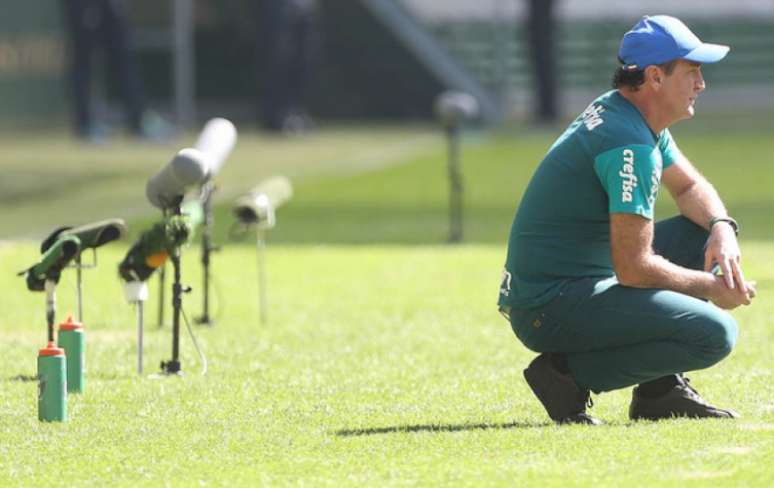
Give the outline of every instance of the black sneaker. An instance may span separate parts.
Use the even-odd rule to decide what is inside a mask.
[[[602,422],[586,413],[586,407],[594,405],[592,404],[589,390],[581,390],[576,384],[570,375],[562,373],[553,366],[551,353],[543,353],[533,360],[524,372],[524,376],[531,389],[543,405],[551,419],[560,424],[568,424],[572,423],[598,425]]]
[[[709,405],[689,383],[689,379],[678,375],[678,384],[667,393],[657,398],[650,398],[640,394],[639,388],[633,388],[632,400],[629,410],[629,417],[633,420],[656,420],[680,417],[695,418],[728,418],[733,419],[741,417],[738,413],[732,410],[722,409]]]

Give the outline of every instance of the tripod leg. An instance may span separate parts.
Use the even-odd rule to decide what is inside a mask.
[[[136,302],[137,308],[138,343],[137,345],[138,361],[137,365],[138,369],[138,374],[142,375],[143,371],[143,350],[144,346],[143,341],[143,321],[144,317],[143,308],[143,302],[141,301]]]
[[[158,326],[159,328],[163,327],[164,323],[164,312],[165,290],[165,285],[166,265],[162,265],[159,271],[159,294],[158,317]]]
[[[264,233],[260,228],[257,232],[257,257],[258,279],[259,305],[260,321],[262,325],[267,323],[267,292],[266,288],[265,241]]]

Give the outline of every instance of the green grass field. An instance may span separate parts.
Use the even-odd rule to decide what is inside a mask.
[[[13,241],[0,242],[0,389],[0,486],[384,486],[771,486],[774,482],[774,393],[771,358],[774,276],[770,209],[774,208],[769,157],[774,150],[770,126],[714,123],[674,132],[682,148],[715,184],[742,225],[745,273],[760,284],[756,304],[734,312],[742,330],[736,351],[716,368],[691,374],[695,386],[711,401],[739,410],[741,421],[628,422],[629,389],[596,396],[593,413],[608,422],[601,428],[552,426],[520,375],[533,354],[520,345],[494,306],[510,220],[526,180],[554,134],[515,130],[468,136],[464,153],[466,185],[466,245],[447,246],[445,157],[439,136],[427,128],[364,128],[323,131],[310,138],[274,140],[246,132],[222,174],[215,235],[225,248],[214,256],[216,327],[193,327],[210,365],[206,376],[185,330],[182,339],[183,378],[136,375],[135,311],[124,302],[115,268],[130,242],[107,246],[99,252],[99,267],[85,272],[85,321],[88,337],[86,392],[69,398],[70,421],[58,425],[37,422],[35,382],[21,379],[35,374],[36,353],[45,341],[44,295],[29,293],[15,272],[35,262],[38,243],[16,237],[40,237],[57,225],[120,216],[128,219],[135,235],[153,216],[144,199],[144,181],[175,149],[121,144],[105,148],[79,148],[60,134],[0,139],[2,237]],[[295,200],[280,210],[267,252],[269,323],[258,321],[256,255],[251,239],[228,241],[231,200],[264,176],[287,173],[295,183]],[[171,327],[156,328],[156,280],[146,310],[146,371],[153,374],[171,354]],[[183,302],[189,319],[199,314],[202,300],[197,244],[184,254],[184,281],[195,288]],[[66,271],[58,289],[59,319],[75,308],[74,272]],[[675,211],[664,194],[657,214],[664,217]],[[93,195],[88,188],[98,180],[104,187]]]

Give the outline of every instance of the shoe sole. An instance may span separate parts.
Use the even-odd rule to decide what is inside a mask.
[[[693,419],[697,420],[706,419],[731,420],[735,420],[740,418],[739,414],[728,413],[723,415],[696,415],[686,414],[680,415],[676,414],[664,415],[638,415],[628,417],[633,421],[656,421],[665,420],[688,419]]]

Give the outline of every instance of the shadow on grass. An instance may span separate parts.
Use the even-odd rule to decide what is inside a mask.
[[[20,374],[8,378],[7,380],[9,381],[30,382],[37,381],[38,379],[37,375],[28,375]]]
[[[92,380],[108,381],[123,380],[127,380],[132,378],[137,375],[130,375],[115,373],[90,373],[89,376]],[[5,378],[5,381],[14,382],[35,382],[39,380],[37,375],[19,374]],[[161,377],[177,377],[177,375],[158,375]],[[153,374],[145,376],[154,376]]]
[[[399,433],[437,432],[455,432],[480,430],[511,429],[524,429],[545,427],[555,425],[551,422],[544,422],[540,423],[532,422],[510,422],[508,423],[488,423],[466,424],[438,424],[410,425],[383,427],[356,429],[343,429],[335,432],[337,436],[345,437],[349,437],[373,435]]]

